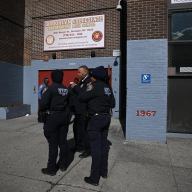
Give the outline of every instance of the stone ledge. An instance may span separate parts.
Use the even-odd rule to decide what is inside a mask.
[[[30,105],[24,104],[22,105],[13,106],[5,107],[0,107],[0,119],[10,119],[19,117],[24,116],[27,114],[28,114],[32,113],[29,111],[31,111],[30,109]]]

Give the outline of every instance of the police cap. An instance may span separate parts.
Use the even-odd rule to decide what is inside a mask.
[[[60,70],[56,69],[58,70],[53,70],[51,74],[52,81],[56,83],[62,83],[63,79],[63,72],[64,71]]]
[[[102,66],[101,66],[94,68],[91,72],[91,76],[95,78],[96,79],[104,81],[106,80],[108,76],[106,71],[104,67]]]

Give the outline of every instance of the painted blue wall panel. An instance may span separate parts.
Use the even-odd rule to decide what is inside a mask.
[[[31,111],[32,113],[36,113],[38,108],[38,97],[37,93],[38,87],[38,71],[41,70],[63,69],[76,69],[80,66],[82,65],[86,65],[90,68],[93,68],[102,65],[107,68],[108,66],[112,67],[112,84],[114,93],[116,100],[116,106],[114,110],[114,117],[118,118],[119,116],[119,65],[117,66],[113,66],[114,60],[115,62],[115,57],[96,57],[94,58],[89,58],[67,59],[62,59],[50,60],[47,62],[40,60],[36,60],[32,61],[32,65],[30,66],[25,66],[24,69],[24,85],[23,83],[24,91],[24,104],[30,104],[31,106]]]
[[[167,62],[168,58],[167,53],[167,39],[158,39],[156,40],[133,40],[127,42],[127,103],[126,126],[126,139],[136,140],[155,141],[163,143],[166,141],[167,114]],[[141,76],[142,78],[142,74],[150,74],[151,76],[150,83],[142,83]],[[144,116],[140,115],[142,110],[146,111],[156,111],[155,116],[147,116],[145,112]]]
[[[3,62],[0,61],[0,85],[1,89],[0,100],[0,105],[20,104],[24,103],[23,102],[23,68],[24,67],[13,64],[11,64]]]
[[[0,119],[6,119],[6,108],[1,108],[0,106]]]

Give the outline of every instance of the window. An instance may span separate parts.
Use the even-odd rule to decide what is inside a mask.
[[[169,63],[169,67],[176,67],[177,71],[178,72],[179,72],[181,67],[192,67],[192,11],[188,12],[174,12],[169,15]]]
[[[192,44],[170,44],[169,47],[169,51],[171,58],[171,65],[175,67],[192,67]]]
[[[171,19],[171,40],[192,40],[192,12],[183,12],[181,13],[176,13],[172,14]]]

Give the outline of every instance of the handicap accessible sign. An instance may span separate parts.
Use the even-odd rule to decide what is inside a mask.
[[[141,83],[151,83],[151,74],[141,74]]]

